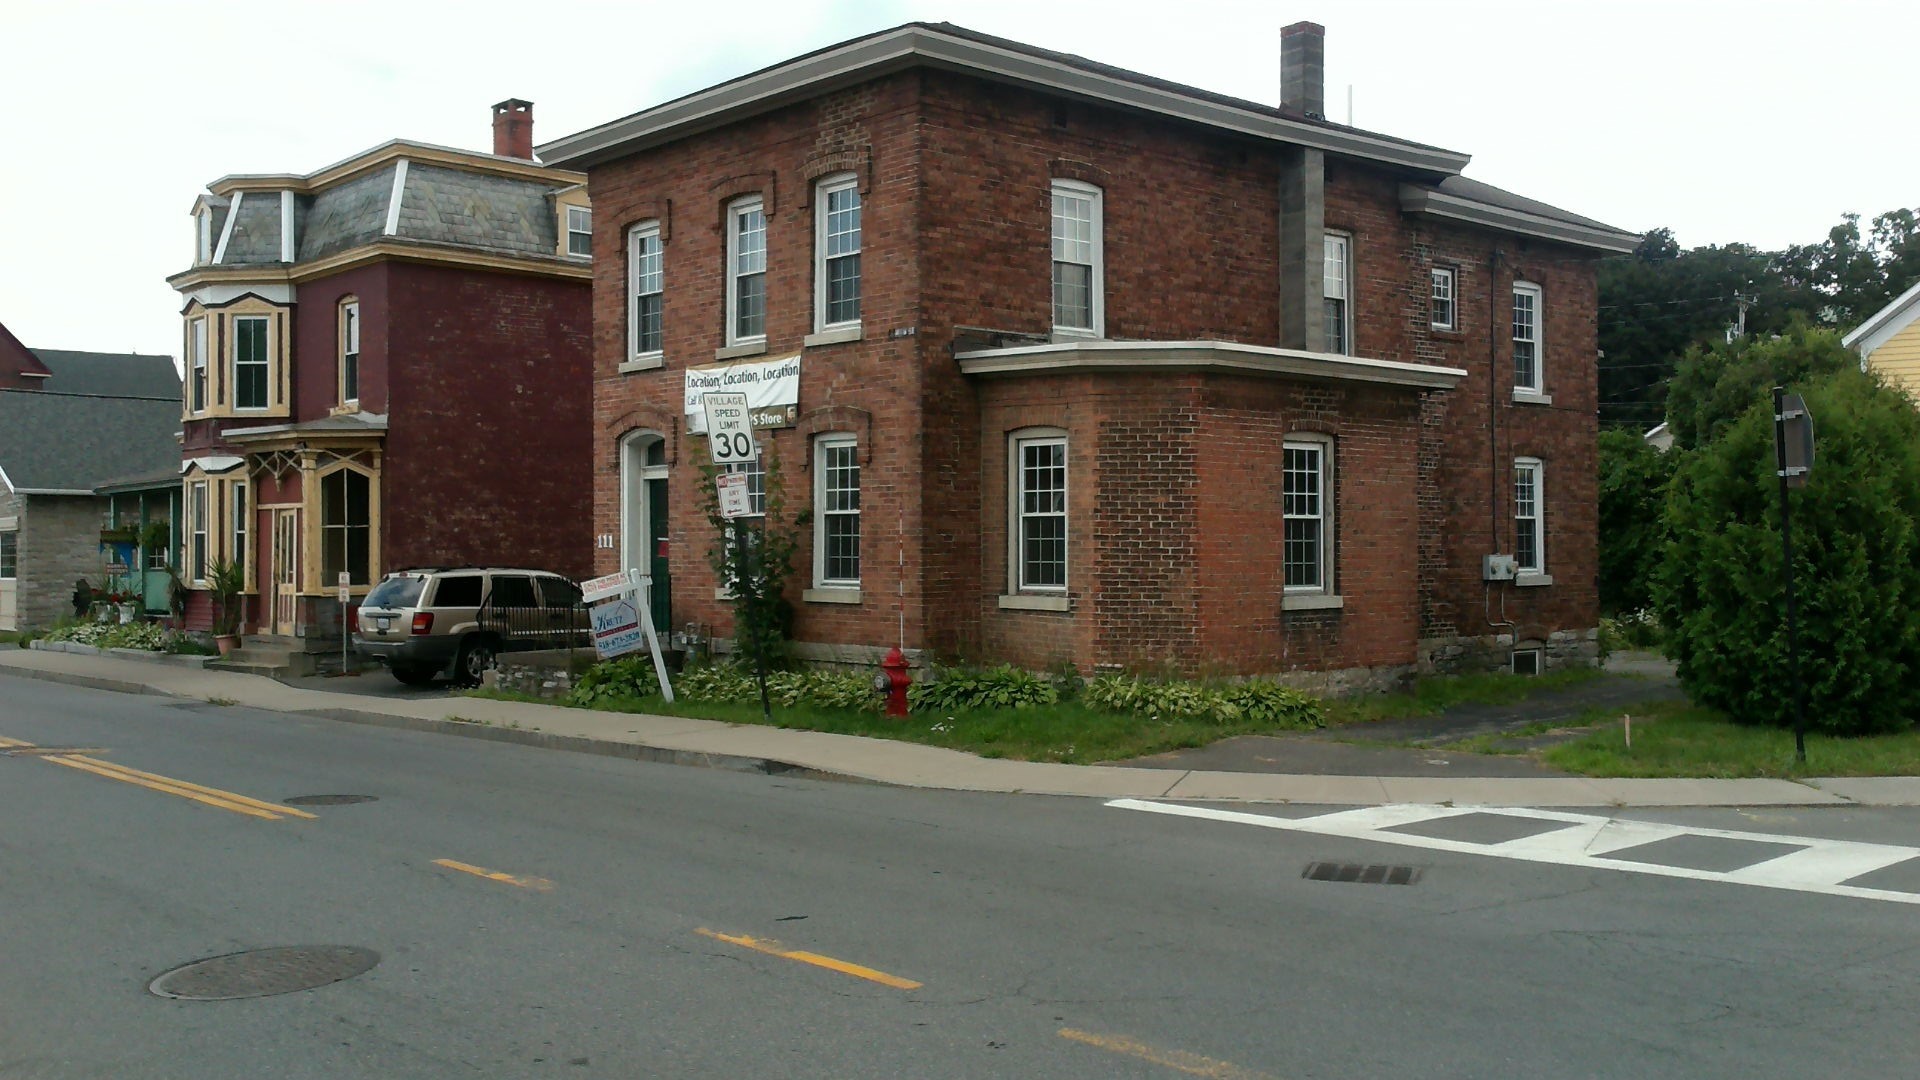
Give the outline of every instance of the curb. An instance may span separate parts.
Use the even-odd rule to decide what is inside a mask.
[[[4,673],[17,676],[105,691],[147,696],[170,697],[175,696],[145,684],[108,678],[32,669],[7,668]]]

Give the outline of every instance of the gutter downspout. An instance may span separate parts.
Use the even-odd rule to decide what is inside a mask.
[[[1499,491],[1498,400],[1496,376],[1499,365],[1497,343],[1500,284],[1499,268],[1508,261],[1497,242],[1492,247],[1489,265],[1489,377],[1488,381],[1489,493],[1489,553],[1497,553],[1500,545],[1498,495]],[[1503,591],[1500,620],[1492,618],[1491,606],[1495,583],[1486,579],[1483,573],[1483,619],[1492,628],[1506,627],[1510,648],[1517,644],[1517,625],[1506,617]]]

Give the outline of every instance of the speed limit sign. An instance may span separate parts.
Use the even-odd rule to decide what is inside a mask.
[[[743,393],[709,393],[702,396],[712,460],[721,465],[752,462],[758,459],[758,445],[751,432],[747,395]]]

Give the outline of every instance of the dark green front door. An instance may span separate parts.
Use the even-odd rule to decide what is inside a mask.
[[[671,632],[673,625],[671,616],[667,502],[667,479],[646,479],[648,515],[647,539],[651,545],[649,571],[652,578],[651,597],[651,617],[657,632],[664,637]]]

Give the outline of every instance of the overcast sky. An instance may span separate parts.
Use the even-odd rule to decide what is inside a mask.
[[[1239,97],[1278,100],[1278,27],[1305,18],[1327,26],[1327,111],[1358,126],[1472,154],[1466,175],[1635,231],[1669,225],[1684,246],[1741,241],[1765,247],[1816,241],[1848,211],[1871,215],[1920,202],[1914,42],[1920,39],[1920,3],[1865,0],[1777,3],[1418,0],[1182,0],[1176,3],[1058,0],[664,3],[567,0],[193,3],[6,0],[0,94],[0,319],[31,347],[177,354],[180,298],[162,280],[192,261],[191,204],[208,183],[227,173],[312,171],[394,137],[490,151],[490,104],[511,96],[533,100],[538,144],[825,45],[911,20],[945,21]]]

